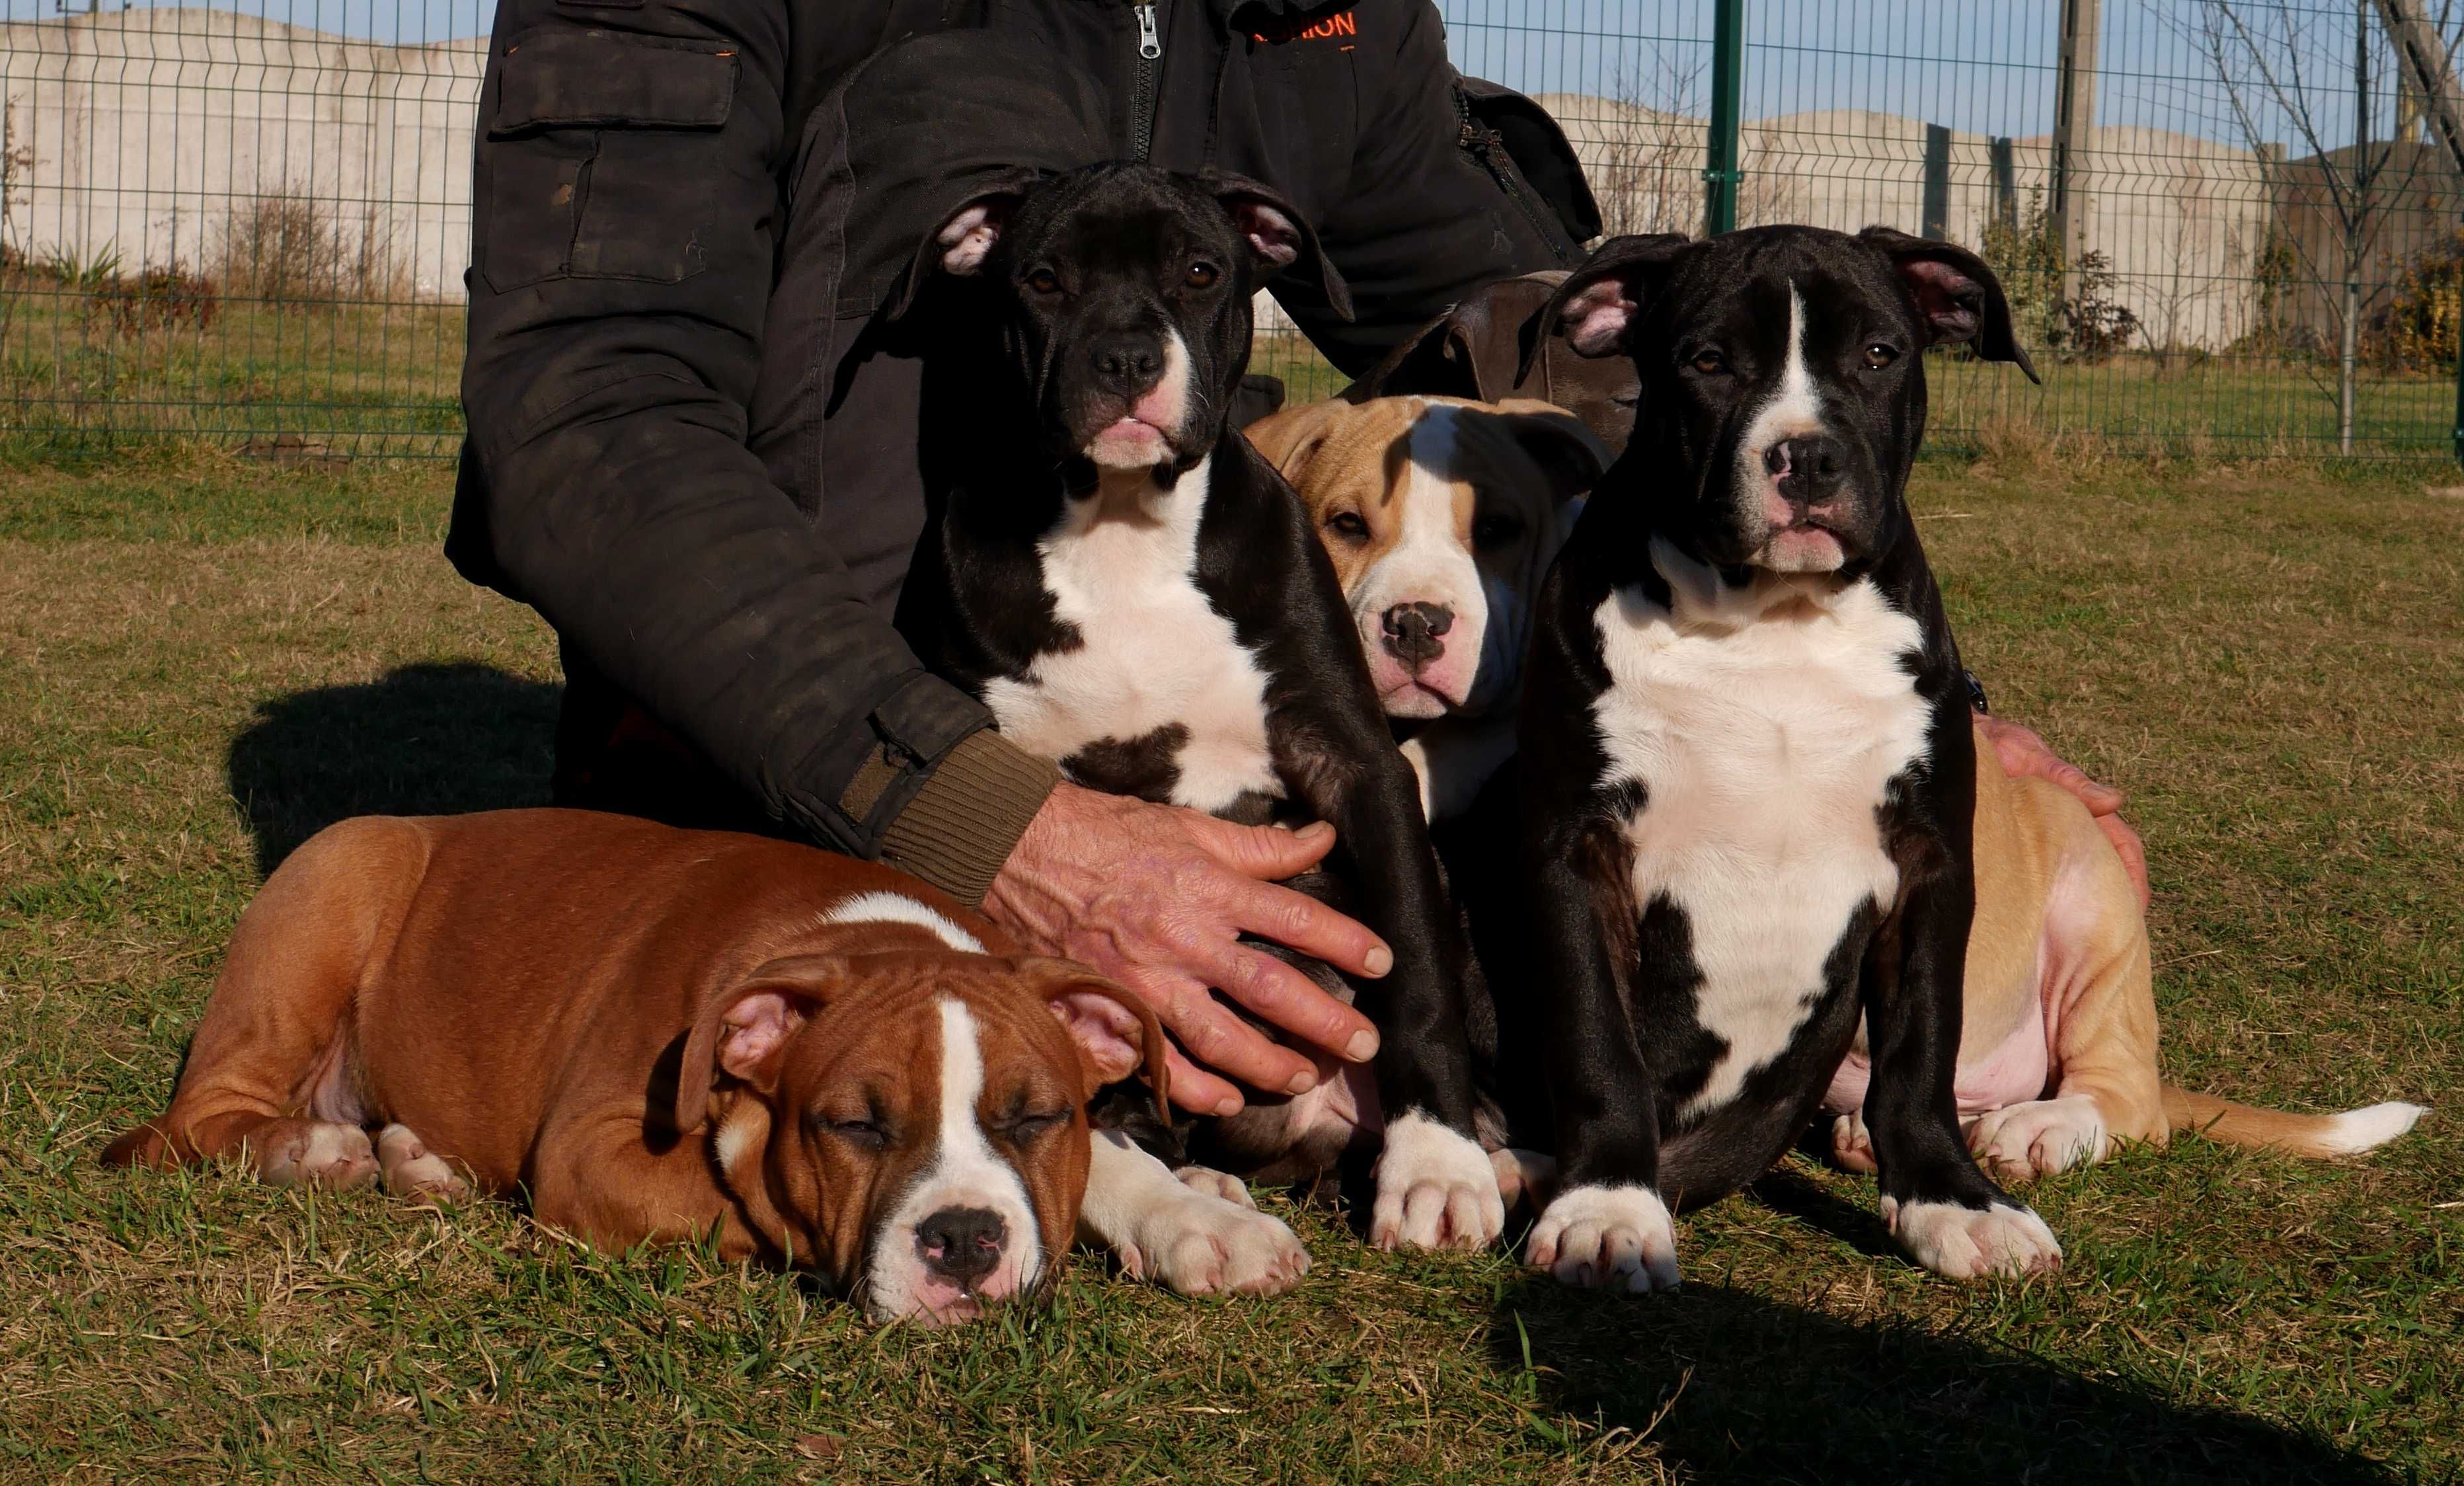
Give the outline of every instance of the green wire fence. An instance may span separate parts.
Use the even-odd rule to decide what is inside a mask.
[[[2009,436],[2212,452],[2425,458],[2447,454],[2454,426],[2464,172],[2444,130],[2458,115],[2450,61],[2464,0],[1439,0],[1457,66],[1535,95],[1566,127],[1613,233],[1804,221],[1850,231],[1876,222],[1975,247],[2005,279],[2044,383],[1945,354],[1932,364],[1937,447]],[[6,0],[0,197],[0,450],[21,458],[170,441],[211,442],[275,457],[449,456],[456,445],[473,128],[492,7],[477,0],[267,0],[239,9],[142,8],[62,13],[63,0]],[[1268,328],[1259,360],[1307,396],[1336,382],[1297,339]]]

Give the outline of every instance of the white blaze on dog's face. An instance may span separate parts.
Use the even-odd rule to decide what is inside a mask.
[[[1763,534],[1751,565],[1775,572],[1824,572],[1840,568],[1847,557],[1837,530],[1825,523],[1855,492],[1839,490],[1835,481],[1820,487],[1837,495],[1792,498],[1792,488],[1804,480],[1807,461],[1830,460],[1836,467],[1839,457],[1807,356],[1808,309],[1800,287],[1789,284],[1787,335],[1778,374],[1760,403],[1750,410],[1747,428],[1736,447],[1733,488],[1740,529]]]
[[[829,1273],[876,1321],[908,1319],[934,1325],[974,1319],[989,1304],[1033,1290],[1069,1241],[1083,1198],[1089,1151],[1083,1106],[1092,1076],[1061,1022],[1045,1007],[1051,978],[1033,963],[959,951],[964,930],[923,922],[930,910],[868,922],[867,953],[811,958],[832,980],[816,1001],[789,987],[757,988],[720,1009],[710,1038],[717,1070],[735,1078],[712,1092],[713,1155],[751,1222],[794,1260]]]
[[[1248,430],[1249,436],[1301,494],[1342,585],[1385,712],[1404,719],[1484,712],[1514,694],[1531,601],[1571,521],[1575,498],[1599,477],[1607,453],[1575,417],[1547,404],[1522,400],[1490,406],[1459,399],[1417,396],[1309,405],[1274,415]]]

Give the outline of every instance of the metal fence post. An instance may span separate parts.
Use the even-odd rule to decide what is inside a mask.
[[[2084,154],[2089,150],[2094,124],[2101,0],[2063,0],[2052,159],[2051,227],[2062,259],[2064,299],[2078,298],[2078,266],[2085,252],[2087,205],[2084,189]]]
[[[1712,107],[1706,145],[1705,235],[1725,233],[1735,229],[1741,178],[1740,148],[1744,0],[1715,0]]]

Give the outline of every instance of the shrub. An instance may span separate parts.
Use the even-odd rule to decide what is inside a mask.
[[[2410,259],[2389,287],[2387,303],[2369,317],[2361,333],[2361,355],[2365,361],[2387,371],[2440,369],[2454,366],[2459,351],[2459,319],[2464,317],[2464,230],[2459,230]]]
[[[404,291],[402,267],[395,259],[385,218],[372,211],[354,230],[338,219],[331,205],[304,195],[282,192],[257,197],[236,206],[224,224],[212,276],[230,295],[281,302],[314,302],[399,297]]]
[[[191,329],[201,331],[210,327],[219,308],[219,297],[212,282],[175,264],[169,267],[147,270],[133,279],[116,278],[107,285],[88,291],[88,310],[106,319],[117,335],[132,339],[151,329]]]

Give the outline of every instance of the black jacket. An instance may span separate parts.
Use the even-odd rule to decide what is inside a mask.
[[[1599,223],[1564,137],[1528,100],[1454,74],[1429,0],[1365,0],[1310,11],[1271,0],[503,0],[480,104],[465,403],[470,428],[448,551],[464,573],[536,606],[560,632],[571,681],[560,775],[618,695],[638,701],[765,818],[837,849],[907,865],[966,898],[979,897],[1049,781],[999,743],[980,706],[921,667],[892,624],[899,584],[926,517],[914,431],[922,371],[874,335],[875,311],[927,233],[980,176],[1141,155],[1172,168],[1237,171],[1278,186],[1313,220],[1359,311],[1345,324],[1302,282],[1269,286],[1329,360],[1354,374],[1470,288],[1507,275],[1572,263]]]

